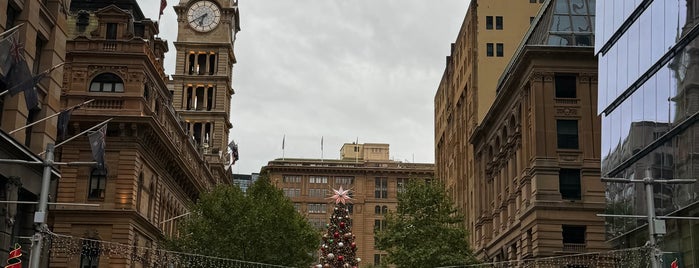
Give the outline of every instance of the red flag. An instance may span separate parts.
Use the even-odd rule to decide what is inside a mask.
[[[167,6],[167,0],[161,0],[160,8],[159,19],[164,13],[164,11]]]
[[[678,260],[676,258],[671,264],[671,268],[679,268]]]
[[[11,250],[9,254],[7,262],[8,265],[5,266],[5,268],[22,268],[20,256],[21,257],[22,256],[21,247],[19,244],[15,244],[15,249]]]

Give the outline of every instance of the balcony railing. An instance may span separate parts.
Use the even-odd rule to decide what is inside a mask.
[[[566,252],[572,252],[581,253],[586,252],[586,244],[584,243],[563,243],[563,251]]]

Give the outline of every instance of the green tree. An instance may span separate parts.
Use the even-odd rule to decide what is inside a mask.
[[[295,209],[290,200],[283,195],[282,191],[273,186],[267,176],[263,174],[244,194],[237,186],[227,185],[218,186],[212,191],[201,195],[197,203],[192,207],[190,216],[180,223],[179,228],[180,236],[167,241],[167,247],[176,251],[255,262],[298,267],[308,267],[314,260],[311,255],[316,249],[320,237],[317,231]]]
[[[388,254],[387,261],[401,268],[417,268],[472,264],[477,262],[467,240],[467,232],[463,226],[463,216],[456,211],[451,200],[447,195],[442,184],[433,180],[428,183],[423,180],[411,179],[403,193],[398,193],[398,203],[396,211],[389,212],[385,218],[387,227],[374,231],[378,249],[386,250]]]

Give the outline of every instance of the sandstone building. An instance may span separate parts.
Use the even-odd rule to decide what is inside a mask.
[[[0,94],[5,94],[0,97],[0,159],[12,159],[30,161],[39,161],[43,158],[37,155],[44,151],[48,143],[54,143],[56,136],[56,117],[9,135],[12,131],[59,111],[61,107],[59,100],[63,75],[63,68],[57,68],[35,86],[38,97],[39,105],[33,109],[26,109],[23,92],[13,96],[4,93],[8,90],[6,74],[0,73]],[[65,61],[65,44],[67,28],[66,20],[67,10],[62,7],[67,1],[55,0],[8,0],[0,2],[0,34],[18,25],[16,33],[17,41],[24,45],[20,52],[21,57],[27,62],[30,72],[35,75]],[[34,233],[33,218],[36,204],[16,204],[2,203],[0,207],[2,218],[0,222],[0,259],[6,260],[8,251],[18,242],[24,250],[23,262],[28,263],[30,240],[20,237],[29,237]],[[42,165],[13,164],[0,163],[0,201],[38,201],[43,169]],[[55,180],[60,176],[57,169],[53,169],[51,178]]]
[[[342,146],[340,159],[307,159],[287,158],[271,160],[261,171],[268,172],[272,183],[283,190],[285,195],[291,199],[298,211],[305,215],[313,226],[324,232],[334,205],[327,200],[332,189],[344,188],[352,190],[353,204],[349,207],[353,223],[352,229],[355,236],[358,249],[357,256],[362,259],[362,265],[378,265],[387,254],[375,248],[374,241],[374,229],[383,227],[384,214],[391,210],[395,210],[397,203],[397,193],[401,191],[410,179],[432,179],[435,165],[422,163],[408,163],[389,160],[389,144],[367,143],[362,144],[346,143]]]
[[[606,251],[604,219],[595,215],[604,212],[605,206],[604,184],[600,181],[600,122],[595,113],[597,101],[597,62],[593,52],[594,1],[578,1],[573,5],[567,0],[545,1],[540,13],[499,80],[495,101],[469,140],[474,146],[475,177],[467,177],[467,185],[473,185],[464,194],[471,215],[467,220],[472,231],[472,240],[480,256],[493,261],[509,261],[576,253]]]
[[[95,100],[73,113],[69,125],[69,134],[75,134],[109,118],[114,118],[107,124],[106,139],[106,169],[84,166],[62,168],[56,198],[58,202],[99,204],[98,208],[55,205],[50,211],[54,233],[63,234],[153,249],[161,239],[176,234],[177,218],[187,212],[186,206],[196,200],[200,193],[218,184],[231,182],[231,174],[222,172],[229,159],[226,149],[228,128],[227,104],[230,100],[230,67],[234,61],[232,55],[232,38],[219,45],[225,53],[219,63],[212,65],[214,74],[227,73],[218,80],[227,79],[228,86],[217,85],[223,92],[208,96],[208,102],[216,105],[217,120],[209,129],[208,148],[202,146],[203,137],[192,132],[197,129],[180,118],[190,118],[178,113],[179,94],[168,89],[168,80],[163,68],[163,58],[168,49],[168,42],[158,37],[159,27],[158,22],[145,17],[136,0],[73,0],[70,5],[67,27],[66,61],[61,100],[62,107],[68,107],[91,99]],[[154,267],[153,259],[139,255],[126,256],[117,254],[107,257],[98,243],[85,240],[81,256],[71,258],[58,254],[52,256],[51,267],[127,267]],[[229,1],[205,2],[227,12],[219,13],[220,24],[198,31],[207,32],[224,32],[233,37],[237,31],[237,3]],[[64,162],[93,160],[86,136],[62,145],[57,156]],[[176,8],[181,31],[194,35],[193,26],[187,24],[186,11],[198,5],[198,1],[182,1]],[[226,116],[220,115],[225,107]]]
[[[537,13],[543,0],[471,0],[455,42],[451,44],[451,54],[446,59],[446,66],[434,98],[435,155],[436,177],[444,182],[447,190],[463,213],[468,216],[471,212],[465,209],[466,201],[463,193],[474,187],[466,184],[466,179],[476,176],[474,172],[473,148],[469,143],[472,133],[481,122],[493,102],[498,79],[512,56]]]

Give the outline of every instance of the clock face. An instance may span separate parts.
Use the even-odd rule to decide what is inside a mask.
[[[216,4],[210,1],[197,1],[188,8],[187,15],[187,19],[190,26],[195,30],[201,32],[207,32],[212,30],[219,24],[221,16],[220,10]]]

